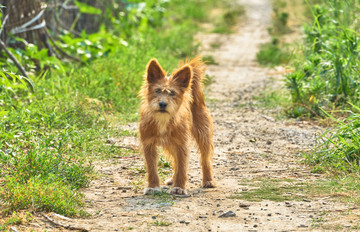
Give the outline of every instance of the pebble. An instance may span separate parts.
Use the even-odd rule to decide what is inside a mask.
[[[152,219],[156,219],[156,216],[152,216]]]
[[[245,203],[241,203],[240,202],[239,207],[243,208],[247,208],[250,207],[250,204]]]
[[[107,144],[115,144],[116,142],[114,138],[108,138],[106,141]]]
[[[224,213],[223,212],[220,216],[219,214],[219,218],[226,217],[234,217],[237,215],[232,211],[228,211]]]
[[[15,228],[17,227],[12,226],[10,229],[10,231],[14,232],[18,232],[19,231]]]
[[[304,228],[309,227],[303,224],[299,225],[301,226],[297,226],[300,228]]]

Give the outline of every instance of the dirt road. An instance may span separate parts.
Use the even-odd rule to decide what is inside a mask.
[[[91,231],[266,231],[298,231],[321,230],[315,225],[322,220],[332,220],[348,208],[345,204],[335,203],[326,197],[309,198],[301,192],[290,191],[295,186],[299,186],[322,177],[316,174],[311,174],[308,168],[300,163],[301,157],[298,152],[309,148],[314,142],[315,134],[321,129],[306,122],[296,121],[276,120],[265,110],[254,107],[252,97],[258,94],[267,82],[274,71],[259,67],[256,61],[256,55],[259,45],[269,40],[267,29],[271,20],[271,7],[269,0],[243,0],[238,2],[246,7],[246,17],[235,33],[228,35],[203,35],[198,37],[203,44],[203,54],[212,55],[218,64],[209,66],[207,73],[215,77],[215,81],[207,90],[208,105],[213,116],[215,127],[215,154],[213,166],[218,189],[200,189],[201,179],[198,151],[193,147],[189,168],[189,181],[187,185],[190,198],[172,198],[167,195],[157,196],[145,196],[141,193],[146,185],[143,160],[139,154],[135,153],[125,158],[111,160],[96,167],[103,177],[92,182],[90,187],[85,190],[87,202],[86,211],[92,214],[90,218],[69,220],[56,219],[66,224],[85,228]],[[250,198],[261,194],[256,189],[266,189],[274,195],[288,195],[288,200],[268,200],[250,201]],[[115,138],[117,145],[128,146],[137,144],[136,138],[131,137]],[[270,189],[273,185],[289,186],[289,193],[277,192],[278,188]],[[122,128],[136,132],[136,123]],[[218,49],[211,49],[210,43],[222,44]],[[164,167],[162,171],[164,178],[171,175]],[[346,224],[346,217],[336,219]],[[231,210],[232,214],[218,217]],[[248,199],[239,199],[246,195]],[[50,230],[57,230],[53,226]]]

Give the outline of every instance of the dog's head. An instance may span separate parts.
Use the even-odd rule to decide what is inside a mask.
[[[191,84],[193,73],[191,66],[185,65],[175,71],[169,76],[167,76],[165,71],[161,67],[156,59],[153,59],[148,62],[146,70],[145,83],[144,87],[146,92],[145,96],[146,100],[150,109],[153,113],[158,114],[162,116],[171,116],[175,114],[183,103],[185,101],[191,101]]]

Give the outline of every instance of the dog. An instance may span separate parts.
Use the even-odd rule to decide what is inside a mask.
[[[189,144],[191,137],[195,138],[201,154],[200,161],[203,176],[202,183],[202,187],[207,188],[212,188],[216,187],[216,183],[213,178],[211,163],[214,151],[213,138],[213,122],[205,103],[202,80],[205,69],[205,65],[199,56],[194,59],[185,61],[180,64],[178,69],[174,70],[172,74],[168,76],[156,59],[152,59],[148,62],[143,85],[139,95],[142,99],[140,114],[139,131],[140,149],[144,156],[146,165],[148,183],[148,187],[144,189],[144,194],[148,195],[160,190],[160,180],[157,171],[157,164],[158,158],[157,147],[162,146],[164,151],[172,158],[174,173],[171,179],[166,184],[174,186],[170,189],[170,194],[187,195],[185,188],[187,177],[187,172],[189,156]]]

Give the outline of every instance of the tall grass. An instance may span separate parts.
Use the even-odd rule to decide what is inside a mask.
[[[333,0],[325,1],[319,0],[317,4],[313,4],[312,1],[306,1],[313,17],[313,24],[305,26],[305,31],[304,56],[297,66],[295,72],[287,76],[286,80],[287,86],[291,93],[293,103],[292,116],[297,117],[302,115],[315,116],[323,115],[321,108],[327,111],[337,109],[343,109],[347,107],[347,102],[350,101],[355,104],[359,104],[359,89],[360,79],[358,74],[360,70],[358,65],[360,61],[359,53],[360,51],[359,28],[359,23],[356,19],[359,12],[359,2],[355,0],[349,0],[341,1]]]
[[[326,170],[331,172],[341,174],[346,173],[359,173],[360,169],[360,108],[353,105],[353,107],[356,112],[351,112],[351,116],[343,120],[338,120],[332,117],[332,119],[336,121],[336,128],[330,129],[324,132],[318,139],[315,149],[312,153],[306,155],[306,161],[315,166],[314,171],[322,171],[322,172]]]

